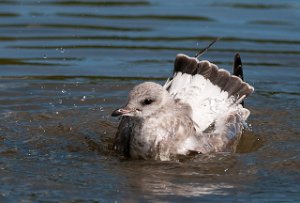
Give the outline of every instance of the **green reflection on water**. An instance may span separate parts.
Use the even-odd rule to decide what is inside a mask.
[[[22,4],[25,5],[49,5],[68,6],[107,6],[105,7],[112,6],[146,6],[150,5],[150,3],[146,1],[74,1],[68,0],[62,1],[44,2],[46,1],[25,0],[27,1],[22,1]],[[1,0],[0,3],[1,4],[13,5],[19,3],[19,1],[15,1],[11,0],[10,1],[6,0]]]
[[[264,3],[260,4],[254,3],[253,4],[249,3],[214,3],[213,6],[217,6],[228,7],[242,9],[263,9],[261,10],[268,9],[284,9],[292,7],[288,4],[284,4]]]
[[[19,14],[15,13],[0,13],[0,18],[5,17],[16,17],[21,16]]]
[[[75,58],[71,57],[72,58],[65,57],[67,58],[52,57],[54,58],[48,58],[44,60],[46,61],[42,61],[42,58],[28,58],[24,59],[20,58],[0,58],[0,65],[17,65],[21,66],[25,65],[38,66],[69,66],[69,64],[61,63],[50,62],[48,61],[53,61],[57,60],[57,61],[61,60],[66,61],[80,60],[79,58]],[[35,61],[40,61],[38,62],[33,62]]]
[[[56,1],[54,2],[45,2],[44,4],[60,5],[65,6],[146,6],[150,5],[150,3],[146,1]]]
[[[110,26],[92,25],[88,25],[72,24],[74,25],[68,24],[41,24],[43,23],[37,24],[21,24],[16,23],[12,24],[1,24],[0,27],[7,28],[23,28],[21,27],[30,28],[56,28],[58,29],[62,28],[67,29],[85,29],[100,30],[119,31],[147,31],[152,30],[148,28],[136,27],[137,28],[131,27],[122,27]]]
[[[216,21],[213,19],[208,17],[200,16],[179,15],[105,15],[89,14],[85,13],[79,14],[63,13],[59,13],[57,14],[58,16],[73,17],[94,18],[112,19],[125,20],[167,20],[190,21]]]

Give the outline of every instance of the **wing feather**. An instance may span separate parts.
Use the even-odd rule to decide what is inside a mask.
[[[242,81],[239,77],[231,75],[228,71],[219,68],[215,65],[206,60],[200,61],[198,59],[181,54],[178,54],[175,60],[173,78],[169,79],[164,86],[175,99],[178,99],[190,105],[192,109],[192,118],[196,124],[195,126],[198,132],[201,132],[208,128],[211,123],[238,108],[242,108],[238,103],[253,92],[254,88]]]

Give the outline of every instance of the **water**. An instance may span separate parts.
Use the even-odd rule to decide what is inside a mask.
[[[300,53],[300,2],[295,0],[265,2],[259,1],[198,1],[194,0],[183,3],[179,1],[102,1],[9,0],[0,2],[0,115],[0,202],[135,202],[142,201],[175,202],[300,202],[300,147],[300,63],[299,59]],[[245,133],[236,153],[203,155],[183,158],[177,162],[164,162],[125,160],[114,153],[111,148],[118,121],[110,117],[112,110],[124,104],[128,91],[135,85],[145,80],[152,80],[161,83],[171,74],[174,59],[177,53],[193,55],[217,37],[223,37],[203,57],[226,69],[231,70],[234,53],[239,52],[244,63],[245,79],[257,90],[245,103],[252,113],[249,121],[253,130]]]

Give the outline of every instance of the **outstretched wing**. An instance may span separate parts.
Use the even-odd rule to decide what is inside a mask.
[[[175,99],[178,99],[190,105],[192,109],[192,118],[195,122],[195,126],[198,132],[203,132],[213,123],[219,118],[242,107],[239,103],[253,92],[254,88],[248,84],[242,81],[239,77],[232,75],[227,71],[219,68],[214,64],[206,60],[200,61],[196,58],[187,56],[183,54],[178,54],[175,61],[174,70],[174,74],[172,78],[168,80],[164,86]]]

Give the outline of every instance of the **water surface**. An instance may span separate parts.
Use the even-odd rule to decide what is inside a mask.
[[[82,1],[56,0],[35,1],[8,0],[0,2],[0,136],[0,202],[127,202],[150,201],[183,202],[215,202],[219,201],[238,202],[300,202],[300,147],[300,68],[300,23],[299,2],[295,0],[266,2],[258,1],[199,1],[193,0],[188,2],[151,0],[147,1]],[[255,87],[255,93],[245,101],[252,113],[249,122],[253,129],[245,133],[236,153],[201,155],[184,158],[176,162],[164,162],[125,160],[114,153],[111,148],[118,120],[110,117],[112,110],[124,104],[128,91],[135,85],[146,80],[163,83],[172,71],[174,59],[177,53],[184,53],[192,56],[217,37],[222,37],[202,58],[207,59],[226,69],[231,70],[234,54],[239,51],[243,61],[246,81]]]

